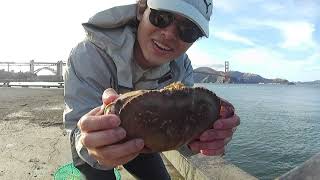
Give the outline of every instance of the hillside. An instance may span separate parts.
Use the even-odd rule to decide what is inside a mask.
[[[220,71],[217,71],[208,67],[200,67],[196,69],[194,69],[194,81],[197,83],[204,83],[221,82],[222,84],[224,77],[223,79],[223,75],[224,73]]]
[[[246,84],[270,83],[283,84],[289,84],[291,83],[287,80],[283,79],[276,78],[278,79],[268,79],[256,74],[239,72],[240,71],[230,71],[229,74],[230,79],[226,82],[225,83]],[[217,71],[211,68],[207,67],[201,67],[194,69],[194,79],[195,83],[224,83],[224,72],[220,71]]]

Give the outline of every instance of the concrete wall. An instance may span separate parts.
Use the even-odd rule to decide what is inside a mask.
[[[285,174],[278,178],[276,179],[281,180],[320,180],[320,152],[305,162],[300,166],[297,167]]]
[[[173,150],[175,151],[171,151],[163,152],[163,154],[168,160],[178,171],[186,180],[219,180],[217,179],[226,180],[256,180],[257,178],[247,173],[220,157],[210,156],[206,156],[199,154],[189,157],[184,157],[180,152]]]

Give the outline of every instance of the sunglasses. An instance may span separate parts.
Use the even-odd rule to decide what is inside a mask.
[[[193,23],[190,20],[178,21],[175,19],[175,15],[169,12],[165,11],[161,11],[153,9],[150,8],[151,11],[149,15],[149,20],[151,24],[159,28],[163,28],[167,27],[173,23],[175,21],[176,21],[179,37],[181,40],[187,43],[192,43],[196,41],[199,38],[203,36],[203,34],[199,28]]]

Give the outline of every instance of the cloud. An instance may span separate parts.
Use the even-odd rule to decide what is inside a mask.
[[[312,56],[307,57],[307,59],[302,62],[304,62],[303,66],[304,66],[306,71],[317,71],[319,74],[318,78],[320,81],[320,63],[319,65],[320,59],[320,51],[315,51],[317,52],[311,55]]]
[[[284,38],[284,42],[279,45],[283,48],[304,49],[308,48],[312,48],[316,46],[316,44],[313,39],[313,33],[315,30],[315,25],[308,22],[298,22],[300,21],[292,22],[280,22],[270,21],[265,23],[265,24],[278,29],[279,30],[280,30]]]
[[[258,74],[266,78],[280,78],[287,79],[290,81],[306,81],[320,79],[320,71],[316,71],[320,69],[320,64],[318,63],[320,59],[320,53],[315,53],[308,57],[301,59],[291,59],[286,57],[285,55],[273,50],[261,47],[256,48],[249,48],[244,50],[240,50],[232,54],[229,59],[230,65],[230,69],[245,72]]]
[[[224,64],[194,64],[193,67],[194,69],[200,67],[209,67],[213,69],[223,71],[225,66]]]
[[[201,67],[205,66],[206,67],[210,67],[216,70],[224,70],[224,60],[221,59],[213,54],[209,54],[208,52],[202,50],[197,46],[191,46],[191,47],[187,52],[188,56],[190,59],[192,63],[193,68]]]
[[[218,31],[214,33],[215,37],[219,38],[223,40],[236,42],[251,46],[252,46],[256,45],[250,40],[246,38],[231,32],[225,31]]]
[[[276,53],[262,47],[259,48],[248,48],[243,50],[239,50],[231,55],[230,60],[236,62],[245,66],[256,66],[262,64],[268,64],[274,66],[278,63],[274,63],[275,58],[276,59],[279,59],[280,55]]]
[[[304,50],[317,47],[317,42],[313,39],[313,35],[316,30],[316,24],[319,23],[320,13],[320,3],[316,0],[296,0],[280,1],[272,0],[268,1],[258,0],[246,0],[245,3],[233,0],[225,0],[223,1],[217,1],[216,4],[218,10],[223,10],[224,14],[220,18],[224,20],[219,26],[223,26],[230,32],[235,32],[241,29],[246,29],[247,33],[253,30],[262,29],[263,32],[267,32],[270,27],[279,31],[282,37],[282,41],[277,45],[282,48],[298,50]],[[253,41],[249,41],[231,35],[226,33],[220,34],[221,37],[227,39],[249,44]],[[274,40],[275,37],[270,36],[270,40]],[[263,37],[267,37],[270,34],[266,33]],[[224,22],[229,21],[229,24]],[[231,20],[234,23],[230,23]]]
[[[261,5],[262,8],[267,12],[264,12],[272,15],[272,16],[292,18],[293,19],[308,19],[313,21],[320,17],[319,9],[320,7],[320,3],[315,0],[302,0],[304,1],[298,0],[290,0],[286,1],[264,1]]]
[[[267,1],[269,2],[265,2],[262,6],[268,13],[282,13],[285,8],[285,5],[283,3],[275,1]]]
[[[240,24],[244,24],[242,25],[247,28],[248,32],[251,29],[266,29],[270,28],[275,29],[279,31],[281,36],[282,36],[282,42],[281,42],[277,45],[282,48],[285,48],[297,50],[307,50],[311,48],[316,48],[318,45],[316,41],[315,40],[313,35],[316,30],[315,28],[315,24],[312,23],[307,21],[299,21],[295,20],[282,21],[269,19],[264,21],[260,21],[255,19],[241,18],[243,19],[239,19]],[[270,36],[271,40],[274,37]],[[268,37],[268,34],[264,35]]]
[[[220,9],[226,12],[233,12],[237,10],[239,8],[240,4],[236,2],[225,1],[221,1],[221,0],[219,1],[215,1],[214,4],[214,9]]]
[[[244,1],[234,0],[217,0],[219,1],[214,1],[214,9],[221,10],[228,13],[233,12],[239,11],[239,10],[248,8],[255,4],[260,4],[265,0],[248,0]]]

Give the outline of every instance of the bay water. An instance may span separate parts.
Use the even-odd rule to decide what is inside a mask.
[[[219,96],[231,102],[236,107],[236,113],[241,117],[241,123],[238,127],[234,135],[232,140],[227,147],[225,159],[247,172],[260,179],[273,179],[287,172],[307,160],[320,151],[320,85],[285,85],[257,84],[253,85],[235,84],[196,84],[196,86],[203,86],[213,91]]]

